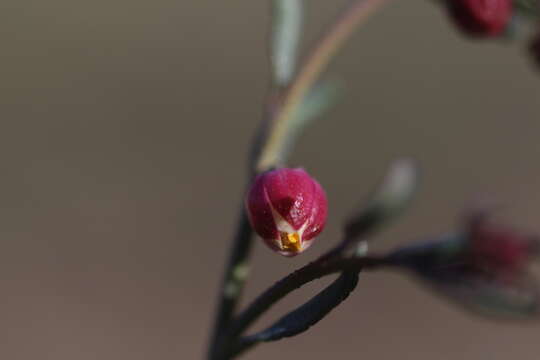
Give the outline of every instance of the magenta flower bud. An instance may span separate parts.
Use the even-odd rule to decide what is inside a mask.
[[[510,21],[512,14],[512,0],[446,0],[451,17],[456,24],[465,34],[480,37],[488,37],[500,35],[506,28]]]
[[[471,262],[483,268],[489,268],[497,272],[504,274],[514,273],[523,270],[534,255],[536,251],[536,239],[532,236],[521,233],[497,223],[492,222],[485,218],[481,217],[471,223],[469,230],[469,252]]]
[[[246,197],[246,209],[251,223],[254,229],[271,249],[285,256],[294,256],[306,250],[312,243],[314,239],[324,228],[327,215],[327,199],[324,191],[318,182],[300,168],[295,169],[281,168],[263,173],[257,176]]]
[[[540,316],[540,300],[539,285],[529,266],[540,254],[540,242],[539,237],[517,231],[492,219],[486,209],[479,209],[468,213],[463,231],[445,235],[425,243],[407,246],[392,253],[387,257],[387,263],[411,269],[434,290],[470,311],[474,311],[484,316],[488,315],[497,318],[511,318],[520,319]]]

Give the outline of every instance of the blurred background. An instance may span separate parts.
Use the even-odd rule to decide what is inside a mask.
[[[2,0],[0,15],[0,237],[0,358],[12,360],[200,359],[204,353],[214,309],[217,288],[244,188],[246,151],[260,117],[269,74],[266,47],[269,1],[153,0],[68,1],[64,0]],[[250,299],[278,279],[326,250],[339,238],[343,217],[370,191],[391,159],[403,155],[416,157],[423,167],[422,188],[410,211],[394,226],[377,235],[376,251],[454,228],[465,205],[478,196],[488,196],[504,204],[504,214],[512,223],[540,233],[540,203],[540,141],[540,73],[534,70],[520,42],[470,42],[455,32],[440,9],[426,1],[396,1],[356,34],[332,65],[329,75],[344,79],[347,91],[339,106],[305,132],[290,163],[303,166],[325,186],[330,202],[330,224],[315,246],[298,258],[286,260],[257,243],[246,299]],[[496,323],[468,315],[426,292],[405,274],[381,272],[363,274],[357,291],[320,324],[301,336],[258,347],[244,359],[397,359],[539,359],[538,325]],[[340,9],[344,1],[311,1],[308,7],[305,41],[308,45]],[[308,286],[279,304],[256,327],[263,326],[328,283],[329,279]]]

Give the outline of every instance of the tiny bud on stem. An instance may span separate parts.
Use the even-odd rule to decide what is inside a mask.
[[[255,180],[246,197],[246,209],[253,228],[271,249],[285,256],[295,256],[306,250],[312,243],[314,238],[324,229],[327,213],[327,198],[320,184],[302,169],[295,169],[281,168],[260,174]]]

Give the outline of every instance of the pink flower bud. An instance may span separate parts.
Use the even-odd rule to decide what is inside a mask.
[[[485,268],[489,268],[501,273],[510,273],[521,270],[527,265],[535,251],[535,240],[533,237],[523,234],[504,226],[492,222],[485,218],[481,217],[471,223],[469,230],[469,250],[472,262]]]
[[[311,177],[301,168],[293,169],[281,168],[260,174],[255,180],[246,197],[246,209],[252,226],[270,248],[284,256],[294,256],[306,250],[312,243],[314,238],[324,229],[327,213],[327,200],[324,191],[318,182]]]
[[[452,18],[456,24],[464,33],[474,36],[487,37],[500,35],[506,28],[512,16],[512,0],[446,0],[449,11]]]

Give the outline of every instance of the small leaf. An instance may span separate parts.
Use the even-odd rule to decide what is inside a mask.
[[[294,146],[298,138],[306,127],[313,121],[320,117],[331,108],[335,105],[342,91],[342,86],[340,81],[333,80],[329,81],[327,80],[319,83],[312,89],[293,113],[286,125],[286,130],[283,136],[283,143],[276,151],[276,155],[277,163],[282,163]],[[253,143],[250,155],[250,166],[254,167],[261,154],[261,147],[266,136],[268,136],[268,131],[271,127],[272,115],[279,110],[279,102],[276,98],[270,105],[268,111],[270,115],[262,124],[256,137]]]
[[[303,13],[302,0],[273,0],[273,17],[271,47],[271,57],[275,81],[278,85],[283,86],[287,85],[291,80],[294,74],[296,67],[298,48],[301,32]]]
[[[303,131],[311,122],[320,117],[331,108],[334,106],[338,99],[342,89],[341,82],[334,80],[327,80],[319,83],[311,90],[299,106],[290,119],[283,148],[279,156],[282,160],[289,153],[296,141]]]
[[[418,179],[418,168],[415,162],[410,159],[404,158],[394,161],[391,165],[379,188],[374,195],[373,201],[387,213],[394,213],[402,209],[408,202],[411,198],[417,185]]]
[[[342,82],[335,79],[322,81],[313,88],[306,97],[295,113],[294,118],[291,122],[291,127],[296,129],[303,128],[311,121],[323,115],[333,106],[334,106],[342,92],[343,87]]]
[[[312,326],[321,320],[333,309],[346,299],[355,288],[358,282],[358,274],[355,272],[344,272],[340,277],[322,291],[307,302],[289,313],[268,328],[258,333],[242,338],[240,343],[247,344],[251,344],[259,342],[266,342],[279,340],[285,337],[289,337],[297,335],[307,330]]]

